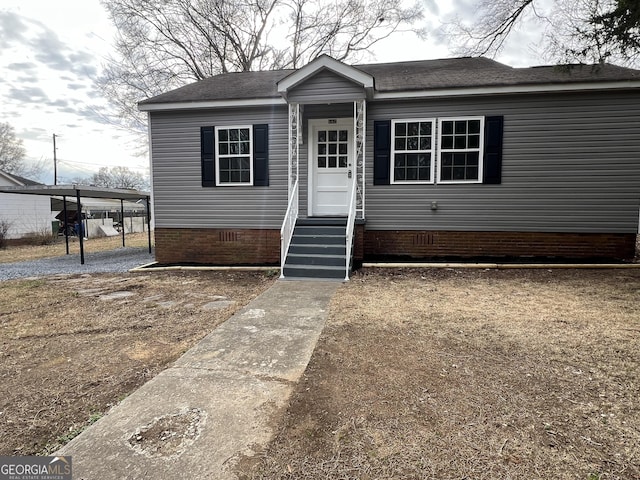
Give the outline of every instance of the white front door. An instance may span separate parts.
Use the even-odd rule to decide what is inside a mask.
[[[352,184],[353,119],[327,119],[323,120],[309,120],[309,216],[347,216],[349,212],[348,205],[350,199]]]

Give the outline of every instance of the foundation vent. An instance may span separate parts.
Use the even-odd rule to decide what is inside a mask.
[[[238,242],[239,240],[239,234],[238,232],[230,231],[220,231],[219,233],[218,231],[219,238],[219,242]]]
[[[414,236],[413,243],[416,246],[427,246],[434,245],[434,237],[433,233],[419,233]]]

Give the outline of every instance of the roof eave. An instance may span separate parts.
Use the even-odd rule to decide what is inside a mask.
[[[282,98],[278,97],[270,97],[268,98],[255,98],[233,99],[215,100],[195,101],[152,103],[138,104],[138,109],[142,112],[174,110],[186,110],[210,108],[240,107],[245,106],[270,106],[285,105],[286,101]]]
[[[16,184],[16,186],[21,187],[19,186],[24,186],[24,184],[15,178],[10,174],[8,172],[0,171],[0,176]]]
[[[489,86],[426,89],[419,90],[376,91],[373,100],[407,99],[440,97],[506,94],[531,93],[571,92],[580,91],[614,90],[625,89],[640,89],[640,80],[623,80],[624,81],[588,82],[556,83]]]

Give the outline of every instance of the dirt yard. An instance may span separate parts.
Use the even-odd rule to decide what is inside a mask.
[[[55,277],[0,282],[0,455],[49,454],[68,441],[129,393],[162,370],[216,326],[271,285],[275,277],[260,273],[200,272],[192,273],[108,274]]]
[[[237,469],[243,479],[560,479],[607,480],[640,479],[640,270],[429,270],[367,271],[357,275],[335,295],[329,320],[303,379],[297,386],[279,434],[261,458],[242,461]]]

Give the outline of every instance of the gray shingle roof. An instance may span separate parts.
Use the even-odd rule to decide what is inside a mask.
[[[25,186],[29,186],[42,185],[42,184],[37,182],[20,176],[15,174],[6,172],[4,171],[0,171],[1,172],[5,175],[13,179],[18,183],[20,183]]]
[[[614,81],[640,80],[640,71],[608,64],[590,65],[568,65],[514,68],[486,58],[478,57],[458,58],[360,65],[355,67],[373,76],[375,80],[375,90],[381,92],[392,92],[457,88],[490,87]],[[295,70],[276,70],[274,71],[246,72],[222,74],[197,82],[140,102],[140,105],[182,102],[200,102],[205,101],[278,98],[277,82]]]

